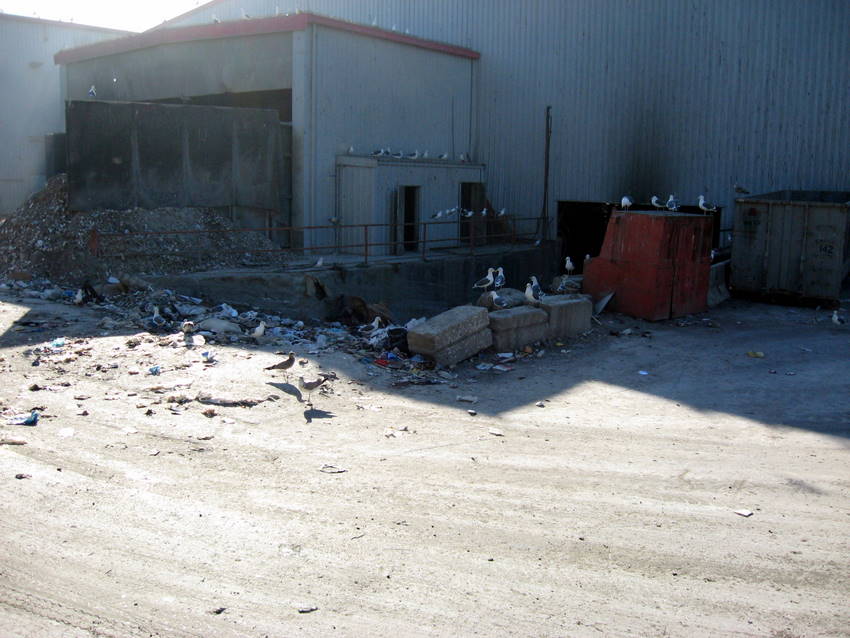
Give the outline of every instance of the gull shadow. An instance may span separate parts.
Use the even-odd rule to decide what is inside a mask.
[[[306,422],[311,423],[313,419],[330,419],[335,418],[335,414],[331,412],[323,410],[316,409],[311,406],[305,410],[303,414]]]
[[[272,386],[291,396],[295,397],[299,402],[304,403],[303,396],[300,390],[293,385],[289,383],[267,382],[267,384]]]

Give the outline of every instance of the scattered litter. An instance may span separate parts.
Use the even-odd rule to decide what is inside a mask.
[[[213,615],[221,615],[228,608],[224,607],[220,607],[212,610],[211,609],[209,613]]]
[[[467,411],[470,416],[475,416],[477,415],[477,411],[473,409],[468,409]]]
[[[734,513],[740,516],[745,517],[749,517],[753,515],[753,512],[749,510],[745,509],[741,509],[737,510],[734,510]]]
[[[649,372],[644,370],[639,370],[638,373],[640,375],[645,376],[649,375]]]
[[[214,405],[224,407],[253,407],[265,401],[273,400],[274,394],[262,399],[246,398],[241,398],[219,397],[204,393],[199,393],[195,400],[203,404]]]
[[[505,436],[504,435],[503,431],[497,428],[492,427],[488,429],[488,433],[494,436],[501,437]]]
[[[306,606],[304,607],[299,607],[298,609],[298,613],[303,614],[311,613],[318,610],[318,607],[314,606]]]
[[[206,409],[202,412],[203,416],[208,417],[206,418],[211,418],[217,415],[217,414],[216,410],[212,408],[207,408],[209,409]]]
[[[17,446],[27,445],[27,442],[23,440],[15,439],[0,438],[0,446],[4,445]]]
[[[15,479],[21,480],[22,479],[29,479],[33,477],[29,474],[21,473],[19,473],[15,475]]]
[[[51,342],[50,347],[56,349],[63,348],[66,344],[66,340],[64,337],[60,337],[55,339]]]
[[[148,454],[150,456],[158,456],[160,453],[161,452],[157,449],[153,449],[155,450],[151,450]]]
[[[535,405],[537,405],[535,406],[541,408],[545,407],[545,403],[542,401],[537,401]]]
[[[155,365],[151,367],[148,370],[149,375],[156,376],[160,374],[161,370],[161,366],[159,365]]]
[[[19,425],[34,426],[38,423],[39,415],[38,411],[34,410],[27,414],[19,414],[12,417],[7,420],[7,423],[11,425]]]
[[[747,351],[747,356],[751,358],[764,358],[765,356],[764,352],[758,351]]]
[[[493,368],[493,364],[487,363],[480,363],[475,366],[476,370],[484,371],[491,370],[489,369]]]
[[[513,368],[512,367],[499,364],[500,365],[494,365],[492,369],[499,372],[508,372],[513,370]]]
[[[347,469],[343,469],[333,465],[326,464],[318,471],[328,474],[339,474],[347,472]]]
[[[457,395],[456,401],[463,402],[475,404],[478,402],[478,397],[473,395]]]
[[[211,351],[206,351],[200,354],[203,358],[205,363],[211,364],[216,362],[216,354]]]

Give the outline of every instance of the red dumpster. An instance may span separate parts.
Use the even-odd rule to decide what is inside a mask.
[[[617,210],[610,218],[600,255],[585,265],[583,289],[597,299],[613,291],[614,296],[609,304],[610,309],[648,320],[659,320],[699,312],[706,310],[710,273],[710,256],[712,237],[712,218],[704,215],[647,211],[622,212]]]

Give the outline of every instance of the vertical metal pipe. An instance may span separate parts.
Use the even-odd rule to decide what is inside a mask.
[[[428,223],[422,223],[422,260],[426,262],[427,238],[427,233]]]
[[[363,224],[364,236],[364,263],[368,265],[369,251],[369,228],[367,224]]]
[[[550,158],[552,126],[551,106],[547,106],[545,113],[545,144],[543,201],[541,211],[540,222],[543,226],[539,230],[538,239],[546,239],[548,235],[548,207],[549,187],[550,165]]]

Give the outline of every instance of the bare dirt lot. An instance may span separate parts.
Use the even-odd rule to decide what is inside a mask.
[[[832,326],[826,312],[731,302],[689,322],[648,324],[607,315],[595,338],[551,348],[500,375],[463,364],[456,381],[436,386],[390,388],[388,373],[340,352],[311,357],[295,370],[333,370],[340,377],[312,395],[312,409],[285,373],[262,370],[281,358],[269,349],[219,348],[217,365],[205,365],[199,351],[161,345],[155,336],[130,348],[127,333],[102,334],[95,310],[3,296],[0,302],[0,441],[0,633],[3,637],[174,636],[765,636],[850,636],[850,331]],[[65,354],[33,366],[32,348],[65,336]],[[214,406],[197,401],[197,395],[261,401],[253,407]],[[8,425],[6,416],[37,408],[42,415],[36,426]],[[617,338],[607,332],[634,326],[637,334]],[[475,405],[457,402],[459,393],[478,396]],[[157,377],[145,373],[155,363],[163,369]],[[34,317],[46,324],[12,324]]]

